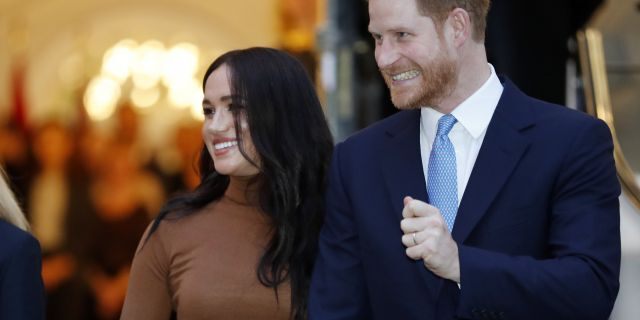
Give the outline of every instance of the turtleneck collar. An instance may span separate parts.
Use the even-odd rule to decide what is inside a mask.
[[[224,194],[224,198],[238,205],[255,207],[259,206],[259,182],[255,181],[255,176],[249,177],[242,177],[230,176],[230,182]]]

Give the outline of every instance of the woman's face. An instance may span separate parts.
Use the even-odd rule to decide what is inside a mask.
[[[205,118],[202,129],[202,136],[209,153],[212,158],[217,172],[224,175],[239,177],[247,177],[256,175],[260,170],[246,159],[239,150],[232,109],[244,107],[233,104],[233,99],[237,103],[238,99],[232,98],[227,64],[223,64],[211,73],[205,82],[203,108]],[[237,112],[241,128],[237,131],[242,135],[243,149],[254,163],[259,163],[254,146],[251,139],[245,113],[240,108]]]

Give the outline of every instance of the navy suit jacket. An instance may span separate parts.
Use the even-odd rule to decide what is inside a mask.
[[[424,201],[428,200],[419,147],[420,110],[402,111],[354,135],[336,147],[331,167],[327,197],[327,216],[320,236],[319,251],[311,286],[309,305],[310,319],[606,319],[611,311],[619,288],[620,246],[618,197],[620,192],[613,159],[613,146],[610,131],[604,122],[579,112],[528,97],[507,80],[503,80],[504,90],[490,123],[459,207],[452,234],[459,247],[461,290],[454,282],[440,278],[425,268],[423,262],[410,260],[401,241],[403,197],[408,196]]]
[[[45,318],[45,296],[41,273],[41,253],[38,241],[28,233],[0,219],[0,319],[40,320]]]

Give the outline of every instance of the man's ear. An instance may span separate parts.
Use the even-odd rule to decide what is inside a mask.
[[[472,30],[472,26],[469,15],[467,11],[461,8],[455,8],[450,12],[446,23],[450,26],[453,33],[453,42],[457,48],[465,43],[471,36]]]

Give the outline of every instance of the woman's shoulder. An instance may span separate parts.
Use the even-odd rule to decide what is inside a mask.
[[[167,263],[175,256],[193,246],[193,238],[203,237],[203,231],[209,229],[205,226],[210,225],[207,217],[212,205],[208,205],[203,208],[186,215],[177,215],[169,213],[161,219],[156,218],[148,225],[139,243],[135,254],[141,256],[137,259],[153,259],[162,263]]]
[[[172,242],[183,238],[194,232],[196,226],[202,226],[203,224],[207,224],[210,219],[211,213],[215,210],[216,202],[213,202],[199,209],[187,214],[181,214],[169,213],[161,219],[156,218],[150,223],[145,232],[144,239],[148,238],[148,240],[155,238],[159,241],[167,241]]]

